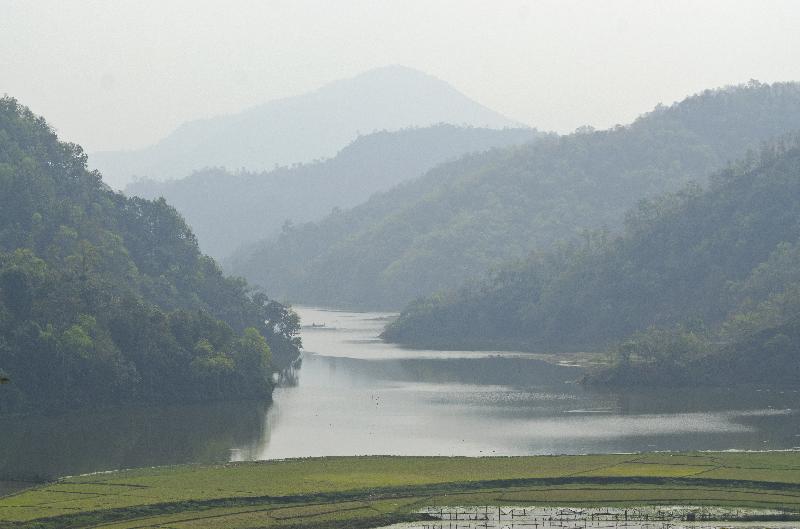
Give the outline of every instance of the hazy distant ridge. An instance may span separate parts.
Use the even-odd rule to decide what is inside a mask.
[[[184,179],[163,182],[144,180],[127,185],[126,193],[147,198],[164,197],[185,216],[198,238],[201,248],[215,257],[227,257],[240,246],[277,235],[285,221],[300,223],[320,219],[336,208],[348,208],[366,200],[375,192],[384,191],[399,183],[419,176],[437,164],[454,159],[466,153],[525,143],[542,135],[534,129],[508,129],[498,130],[441,124],[430,127],[406,129],[392,132],[384,131],[360,137],[341,151],[333,158],[320,162],[280,168],[267,172],[244,172],[232,173],[220,168],[204,169]]]
[[[185,123],[164,139],[154,145],[140,150],[100,152],[91,154],[90,163],[104,174],[104,178],[113,186],[122,187],[135,176],[159,179],[184,177],[196,169],[221,166],[233,169],[263,170],[283,165],[330,157],[360,134],[367,134],[379,130],[447,123],[495,128],[516,127],[521,125],[466,97],[446,82],[418,71],[400,66],[389,66],[368,71],[353,78],[333,82],[307,94],[272,101],[239,113]]]

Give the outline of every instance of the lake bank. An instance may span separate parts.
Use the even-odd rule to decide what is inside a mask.
[[[459,456],[569,454],[661,451],[789,449],[800,446],[800,391],[768,388],[697,388],[689,390],[599,390],[574,383],[587,370],[569,359],[562,363],[537,355],[483,351],[408,350],[381,341],[378,337],[387,313],[358,313],[297,307],[303,319],[304,351],[301,364],[284,378],[274,393],[272,403],[239,402],[193,405],[123,407],[41,416],[0,418],[0,479],[45,479],[115,469],[194,463],[205,464],[317,456],[392,455],[419,456],[454,455]]]
[[[96,527],[152,527],[226,529],[253,527],[375,527],[408,520],[429,506],[509,505],[592,506],[694,505],[778,510],[794,517],[800,510],[800,452],[677,453],[468,458],[458,457],[329,457],[206,466],[194,465],[127,470],[67,478],[0,499],[0,525],[1,529]]]

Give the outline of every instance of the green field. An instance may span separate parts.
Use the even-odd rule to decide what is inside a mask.
[[[385,457],[335,457],[206,466],[192,465],[118,471],[67,478],[0,498],[0,529],[32,527],[41,528],[96,527],[122,529],[145,528],[187,529],[191,528],[322,527],[373,527],[419,517],[414,512],[427,505],[637,505],[680,504],[772,508],[800,514],[800,452],[730,453],[710,453],[515,457],[507,458]]]

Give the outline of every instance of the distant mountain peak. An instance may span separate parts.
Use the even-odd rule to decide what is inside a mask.
[[[101,171],[109,185],[119,187],[139,176],[158,180],[183,177],[198,169],[214,166],[258,171],[284,165],[331,157],[360,134],[443,123],[494,128],[521,127],[519,123],[469,98],[445,81],[407,66],[391,65],[368,70],[352,77],[331,82],[307,93],[270,101],[233,114],[186,122],[158,143],[141,150],[94,153],[89,163]]]

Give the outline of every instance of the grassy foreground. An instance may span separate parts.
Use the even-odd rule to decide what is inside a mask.
[[[304,528],[371,527],[418,518],[414,511],[428,505],[631,505],[682,504],[777,508],[800,513],[800,452],[732,453],[706,453],[519,457],[507,458],[382,457],[335,457],[206,466],[192,465],[118,471],[67,478],[0,498],[0,529],[93,527],[121,529],[146,528],[194,529],[215,528],[234,529],[260,527]]]

